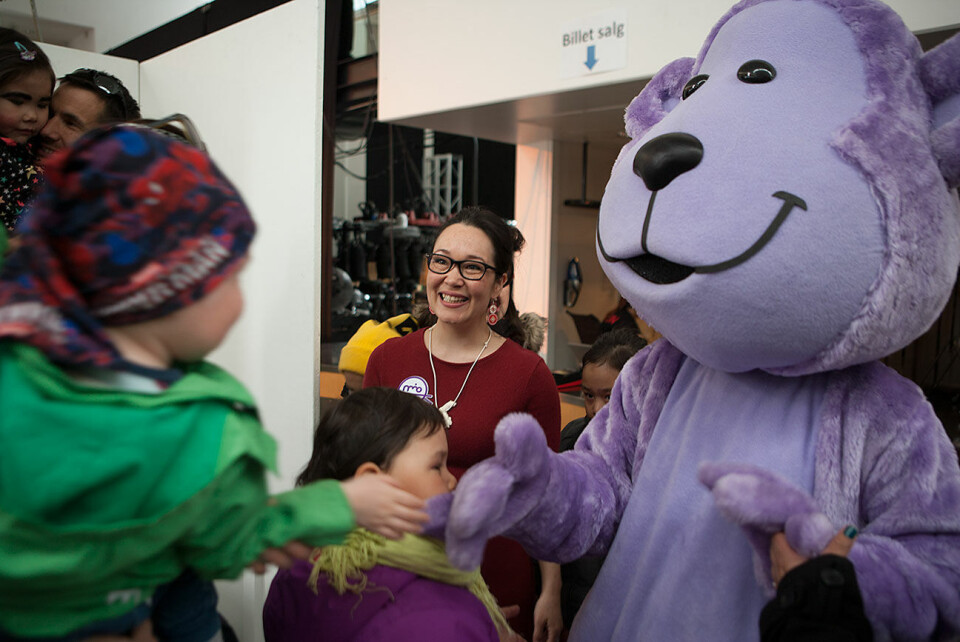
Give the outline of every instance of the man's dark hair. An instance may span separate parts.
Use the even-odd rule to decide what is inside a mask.
[[[358,467],[370,461],[381,468],[388,468],[396,455],[402,451],[414,435],[422,434],[427,438],[446,426],[438,409],[414,395],[394,389],[371,387],[351,394],[326,412],[316,428],[311,459],[296,481],[298,487],[320,479],[345,480],[354,475]]]
[[[104,101],[105,108],[99,123],[124,122],[135,120],[141,117],[139,106],[137,102],[118,78],[106,72],[85,68],[80,68],[60,78],[61,84],[67,84],[86,89],[96,94]]]

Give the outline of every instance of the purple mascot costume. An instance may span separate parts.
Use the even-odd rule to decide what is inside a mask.
[[[596,243],[607,276],[640,314],[665,336],[626,364],[608,405],[592,420],[574,451],[558,455],[548,451],[541,429],[526,415],[510,415],[496,429],[497,455],[468,471],[450,502],[446,534],[450,558],[463,567],[477,565],[486,538],[502,533],[521,541],[537,559],[561,561],[607,552],[606,562],[573,627],[571,640],[705,640],[740,642],[758,639],[758,614],[771,593],[769,537],[780,530],[801,554],[815,556],[845,523],[862,531],[850,553],[876,640],[955,639],[960,633],[960,474],[956,452],[919,388],[876,360],[911,343],[934,323],[952,291],[960,258],[960,36],[925,54],[897,15],[876,0],[743,0],[718,22],[697,59],[680,59],[662,68],[625,111],[630,142],[620,152],[602,201]]]

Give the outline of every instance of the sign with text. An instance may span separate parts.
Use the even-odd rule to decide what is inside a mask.
[[[557,36],[557,43],[561,49],[561,77],[568,78],[615,70],[625,67],[627,63],[627,41],[628,33],[626,8],[617,8],[583,17],[563,24]]]

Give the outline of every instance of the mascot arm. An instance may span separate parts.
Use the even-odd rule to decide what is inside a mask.
[[[853,387],[842,386],[834,398],[837,407],[824,426],[818,453],[817,499],[773,473],[742,463],[710,462],[700,465],[699,478],[712,492],[722,514],[743,528],[755,551],[758,583],[770,591],[770,537],[783,530],[791,547],[808,558],[816,555],[845,523],[857,525],[861,532],[849,554],[856,570],[867,614],[880,639],[952,639],[960,630],[960,473],[956,452],[919,388],[878,364]]]
[[[611,400],[588,425],[574,451],[557,455],[548,448],[542,429],[530,415],[512,414],[501,420],[495,432],[496,455],[469,469],[459,483],[452,500],[445,532],[448,557],[460,568],[474,568],[480,563],[487,538],[502,534],[517,540],[537,559],[562,562],[577,558],[588,552],[602,552],[610,545],[629,496],[638,454],[643,412],[659,413],[665,393],[659,389],[676,374],[680,356],[675,350],[645,350],[637,354],[625,367],[612,392]],[[667,359],[657,358],[666,352]]]
[[[883,419],[878,410],[870,423],[876,428],[865,442],[861,468],[862,490],[860,501],[861,533],[849,555],[855,566],[868,616],[881,639],[953,639],[960,631],[960,471],[955,450],[930,407],[916,390],[917,403],[910,418],[892,423]]]

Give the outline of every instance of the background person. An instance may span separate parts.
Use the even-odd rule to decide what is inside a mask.
[[[372,319],[363,323],[341,350],[339,359],[338,368],[345,380],[344,388],[341,394],[343,398],[362,389],[364,375],[369,358],[374,349],[387,340],[405,335],[416,330],[419,326],[411,314],[405,313],[380,322]]]
[[[517,229],[487,209],[471,207],[452,216],[440,229],[427,263],[426,289],[432,324],[406,336],[383,343],[369,358],[363,387],[382,386],[413,393],[444,411],[452,422],[449,433],[449,468],[458,479],[470,466],[494,454],[494,430],[500,419],[512,412],[528,412],[538,420],[552,449],[559,445],[560,401],[553,377],[543,360],[535,353],[495,333],[491,328],[499,319],[495,302],[514,275],[514,256],[523,246],[523,237]],[[488,544],[481,569],[499,603],[504,606],[520,605],[520,615],[511,621],[514,629],[528,640],[558,639],[562,626],[559,565],[542,563],[543,586],[538,598],[533,563],[517,542],[497,537]],[[519,323],[515,309],[505,318],[508,323]]]
[[[62,77],[50,103],[50,117],[36,139],[39,155],[43,157],[72,144],[81,136],[94,127],[109,123],[133,121],[140,118],[139,105],[119,79],[106,72],[85,68],[80,68]]]
[[[647,344],[634,329],[627,327],[602,333],[582,358],[581,394],[584,402],[585,416],[568,423],[561,432],[560,451],[572,450],[589,422],[609,400],[615,382],[620,372],[628,360]],[[600,557],[586,557],[561,565],[562,586],[561,605],[565,627],[569,630],[576,614],[597,577],[604,559]]]
[[[22,216],[22,210],[39,185],[42,170],[37,166],[35,147],[28,142],[47,124],[55,76],[47,56],[32,40],[12,29],[0,28],[0,179],[0,218],[7,236],[12,235]]]

